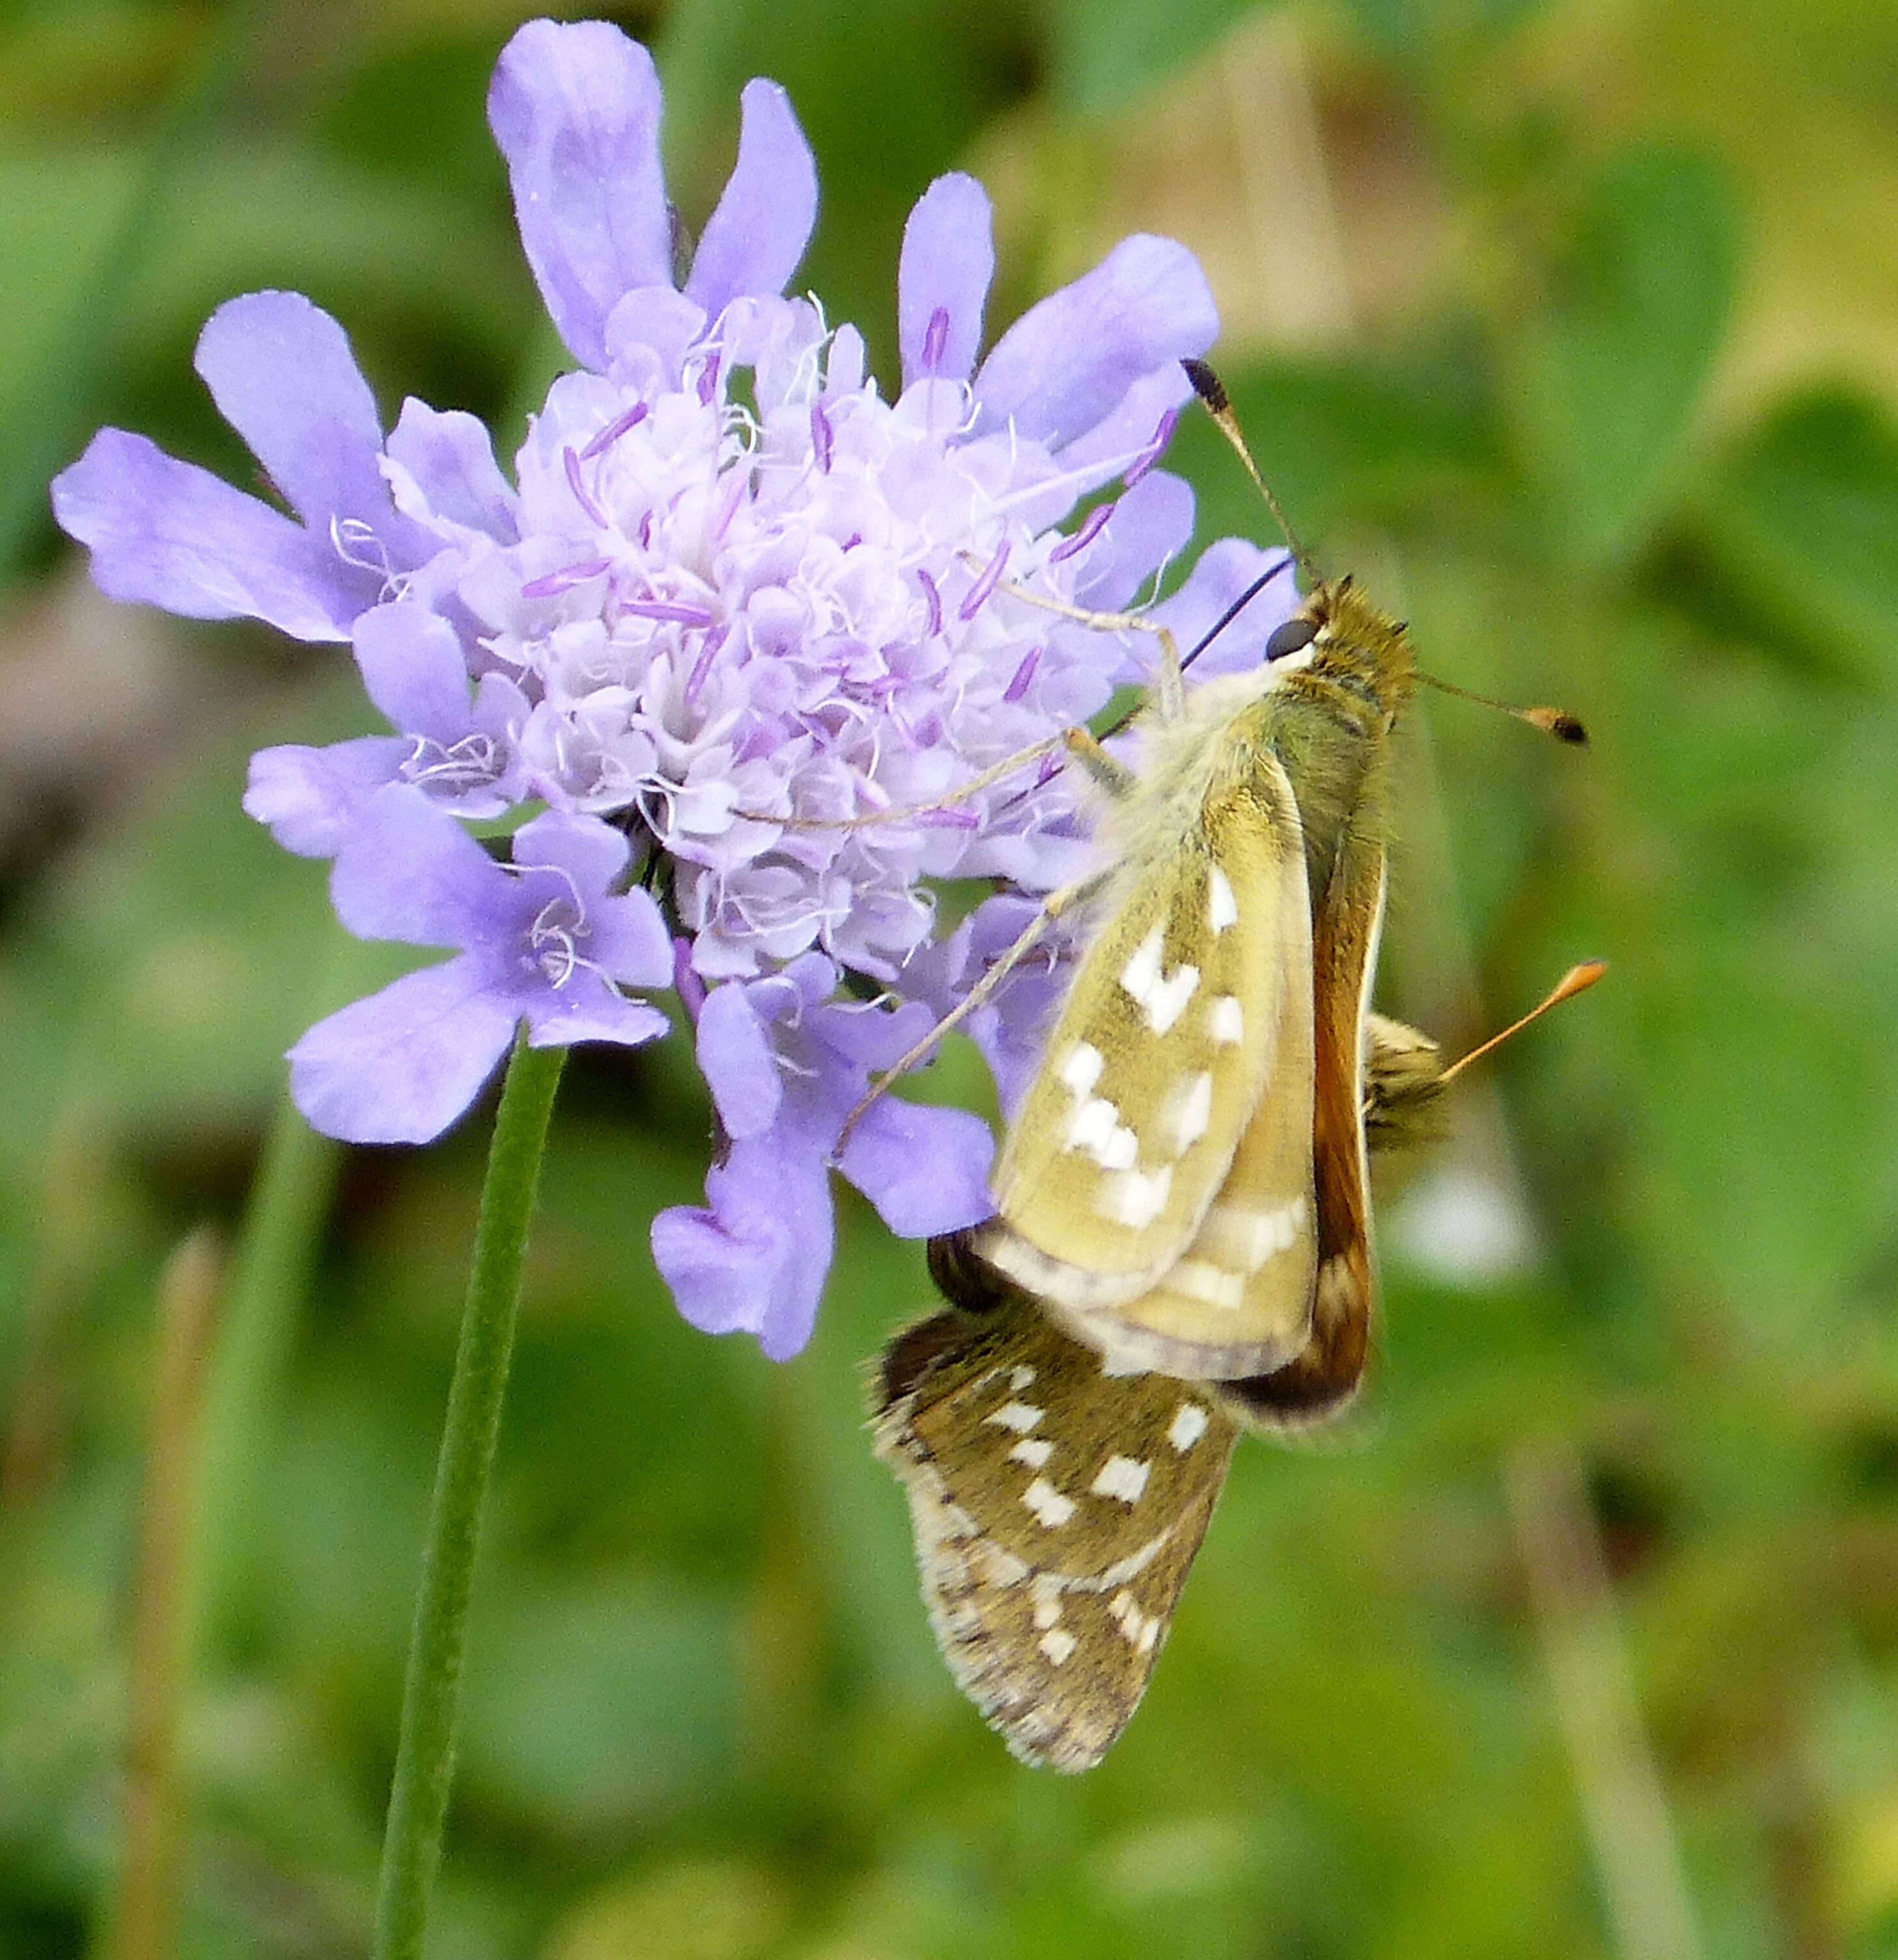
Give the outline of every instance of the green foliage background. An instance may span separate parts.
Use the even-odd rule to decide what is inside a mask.
[[[1078,1781],[1017,1768],[953,1693],[916,1596],[903,1508],[861,1426],[859,1363],[925,1302],[918,1252],[843,1205],[843,1242],[817,1338],[780,1370],[680,1323],[657,1284],[645,1227],[702,1173],[709,1116],[676,1052],[583,1058],[569,1071],[546,1180],[468,1680],[465,1742],[435,1950],[547,1960],[1040,1960],[1040,1956],[1871,1956],[1898,1952],[1898,16],[1884,0],[1336,0],[1263,16],[1215,0],[691,0],[622,18],[658,49],[676,196],[701,221],[729,164],[737,86],[756,72],[791,88],[824,180],[820,233],[803,274],[889,375],[903,215],[933,175],[973,167],[995,186],[1004,243],[992,329],[1126,229],[1174,229],[1203,251],[1229,323],[1219,358],[1266,469],[1329,565],[1354,566],[1411,620],[1428,666],[1582,714],[1596,746],[1559,753],[1500,718],[1423,702],[1412,740],[1387,1003],[1454,1043],[1597,953],[1612,979],[1502,1057],[1464,1100],[1445,1161],[1527,1221],[1536,1255],[1483,1273],[1447,1258],[1428,1178],[1387,1232],[1386,1341],[1368,1415],[1335,1449],[1245,1448],[1147,1704],[1104,1768]],[[127,1688],[126,1629],[154,1351],[154,1299],[166,1253],[205,1220],[236,1233],[261,1153],[303,1223],[237,1279],[247,1333],[212,1369],[202,1628],[186,1707],[186,1880],[177,1952],[193,1960],[363,1950],[414,1575],[479,1169],[482,1125],[428,1151],[342,1157],[275,1117],[283,1048],[323,1008],[393,969],[345,945],[316,867],[279,854],[237,807],[247,752],[368,725],[345,660],[239,628],[191,630],[91,601],[45,515],[45,479],[109,419],[249,480],[189,371],[199,324],[222,298],[269,284],[308,291],[344,321],[392,414],[402,395],[495,421],[505,451],[554,361],[481,115],[492,58],[524,11],[496,0],[388,0],[374,8],[11,0],[0,10],[0,1953],[78,1955],[103,1942],[111,1911]],[[1576,1742],[1538,1637],[1509,1468],[1579,1463],[1619,1617],[1568,1631],[1597,1662],[1625,1658],[1638,1729]],[[1638,1857],[1664,1875],[1677,1841],[1692,1923],[1643,1918],[1578,1801],[1590,1769],[1653,1770],[1664,1815],[1625,1803]],[[1202,427],[1177,451],[1201,486],[1205,536],[1262,528],[1231,461]],[[981,1093],[965,1056],[928,1093]]]

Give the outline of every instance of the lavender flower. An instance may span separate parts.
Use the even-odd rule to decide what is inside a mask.
[[[255,757],[245,806],[294,851],[333,857],[338,915],[355,932],[460,947],[460,956],[330,1018],[292,1050],[292,1093],[316,1125],[348,1139],[425,1138],[465,1109],[523,1016],[536,1042],[650,1039],[664,1018],[620,991],[678,981],[724,1134],[704,1208],[659,1218],[654,1250],[687,1317],[709,1328],[747,1328],[781,1356],[807,1338],[831,1242],[826,1166],[871,1070],[894,1058],[974,982],[1017,896],[1005,894],[945,940],[927,880],[983,877],[1033,896],[1072,877],[1088,848],[1069,779],[1032,768],[944,803],[988,767],[1096,712],[1145,653],[1033,602],[1111,609],[1131,603],[1190,535],[1191,492],[1155,465],[1188,388],[1177,362],[1211,345],[1217,321],[1202,274],[1177,243],[1138,236],[1017,321],[977,364],[993,252],[986,195],[966,176],[938,179],[911,213],[898,272],[902,390],[887,402],[866,374],[861,336],[785,290],[815,221],[812,157],[781,89],[748,84],[737,164],[680,288],[658,154],[659,88],[646,51],[606,24],[535,21],[503,53],[489,100],[530,266],[577,368],[555,382],[507,480],[478,422],[409,400],[386,438],[339,326],[297,294],[256,293],[221,307],[200,338],[197,368],[294,514],[247,496],[126,432],[106,429],[54,485],[55,509],[108,593],[199,617],[258,616],[305,640],[347,640],[390,734]],[[856,1134],[840,1167],[902,1233],[951,1230],[983,1214],[988,1132],[966,1115],[886,1100]],[[1025,1052],[1049,989],[1026,973],[979,1017],[978,1039],[1003,1067]],[[491,861],[454,820],[501,816],[527,804],[549,812],[517,832],[512,867]],[[1171,602],[1210,619],[1244,551]],[[636,876],[663,895],[674,948],[661,970],[654,901],[622,887]],[[846,969],[882,991],[873,1007],[836,998]]]
[[[461,948],[455,959],[410,974],[317,1024],[290,1051],[292,1087],[300,1107],[318,1129],[360,1141],[423,1141],[437,1134],[463,1111],[499,1061],[522,1020],[537,1047],[591,1039],[635,1044],[666,1032],[667,1017],[648,1004],[626,998],[619,986],[661,987],[672,976],[672,952],[665,924],[652,898],[642,889],[615,895],[630,854],[626,835],[599,819],[550,811],[523,825],[511,839],[511,864],[503,867],[412,785],[392,783],[371,798],[345,839],[331,871],[331,894],[339,920],[357,936]]]

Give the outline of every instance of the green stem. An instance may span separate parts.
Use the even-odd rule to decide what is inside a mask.
[[[498,1438],[537,1180],[565,1049],[529,1048],[524,1027],[514,1048],[496,1117],[455,1370],[438,1465],[409,1659],[380,1880],[374,1960],[420,1960],[450,1790],[466,1625],[484,1501]]]
[[[285,1095],[281,1097],[255,1176],[228,1284],[207,1389],[202,1480],[202,1540],[191,1617],[197,1659],[228,1659],[240,1590],[262,1510],[269,1451],[279,1416],[300,1313],[343,1157],[339,1144],[312,1131]]]

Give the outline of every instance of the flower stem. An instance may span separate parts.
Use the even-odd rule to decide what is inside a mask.
[[[524,1026],[510,1060],[492,1138],[457,1355],[436,1474],[408,1664],[379,1885],[374,1960],[420,1960],[450,1790],[467,1619],[485,1497],[494,1456],[510,1361],[529,1227],[546,1135],[565,1050],[528,1047]]]

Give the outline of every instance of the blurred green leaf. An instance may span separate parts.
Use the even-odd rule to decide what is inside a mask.
[[[1375,43],[1396,59],[1428,72],[1431,64],[1469,56],[1486,41],[1499,38],[1546,3],[1544,0],[1349,0],[1349,11]]]
[[[1083,114],[1105,116],[1162,84],[1170,74],[1209,49],[1238,19],[1255,10],[1254,0],[1180,0],[1158,7],[1148,0],[1053,0],[1052,78],[1056,99],[1063,106]]]
[[[1530,469],[1547,487],[1556,552],[1569,562],[1590,566],[1614,560],[1638,542],[1674,477],[1693,409],[1719,346],[1734,288],[1736,218],[1721,170],[1709,158],[1693,153],[1645,148],[1621,156],[1594,185],[1578,225],[1571,253],[1559,269],[1546,317],[1531,326],[1514,368],[1520,438]]]
[[[734,1613],[731,1600],[621,1577],[536,1580],[519,1570],[484,1586],[472,1628],[460,1750],[464,1804],[498,1806],[561,1831],[590,1831],[627,1823],[689,1793],[698,1796],[732,1774],[735,1746]]]
[[[1752,611],[1808,657],[1870,682],[1889,682],[1898,669],[1898,422],[1865,396],[1834,389],[1811,393],[1781,406],[1730,449],[1709,471],[1693,498],[1691,523],[1721,576]]]

